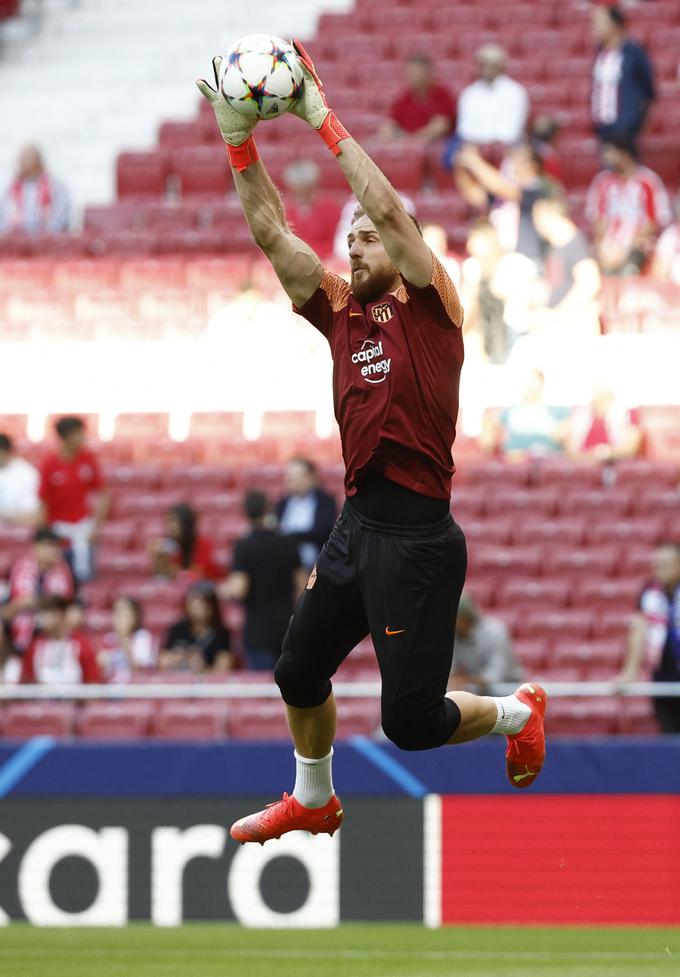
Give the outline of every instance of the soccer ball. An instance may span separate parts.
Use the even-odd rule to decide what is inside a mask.
[[[269,119],[278,117],[292,107],[299,95],[303,84],[303,73],[295,51],[289,43],[275,36],[253,34],[242,38],[228,50],[221,63],[219,82],[220,91],[230,105],[241,114],[249,118]]]

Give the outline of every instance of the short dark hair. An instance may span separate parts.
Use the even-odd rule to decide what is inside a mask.
[[[263,492],[259,490],[249,490],[244,497],[244,510],[248,519],[254,521],[261,519],[265,516],[269,508],[269,501],[267,495]]]
[[[40,543],[49,542],[61,545],[61,538],[49,527],[44,526],[36,530],[33,536],[33,543]]]
[[[113,600],[113,605],[119,602],[124,602],[128,605],[132,612],[134,621],[134,630],[137,631],[143,627],[143,610],[140,602],[134,597],[124,594],[120,594]]]
[[[58,419],[54,426],[57,434],[61,440],[65,440],[69,435],[77,431],[83,430],[85,426],[83,421],[80,417],[74,416],[63,416]]]
[[[602,146],[609,145],[626,153],[632,157],[636,156],[636,148],[634,140],[628,133],[621,131],[614,131],[607,134],[602,140]]]
[[[367,216],[366,212],[360,204],[355,210],[352,217],[352,225],[357,220],[363,216]],[[415,215],[407,211],[408,216],[416,227],[422,237],[422,229],[420,224]]]
[[[13,452],[13,445],[12,441],[9,436],[4,433],[0,433],[0,451]]]
[[[54,594],[45,596],[40,602],[40,609],[46,611],[54,611],[65,612],[72,603],[72,600],[62,595]]]
[[[290,459],[289,460],[288,464],[297,464],[302,466],[307,470],[308,474],[316,476],[318,473],[317,465],[310,459],[303,456],[295,456]]]
[[[626,15],[622,9],[615,4],[603,4],[611,22],[620,27],[625,26],[627,19]]]
[[[433,63],[431,57],[427,54],[423,52],[414,52],[407,58],[407,63],[412,64],[418,64],[427,68],[431,68]]]

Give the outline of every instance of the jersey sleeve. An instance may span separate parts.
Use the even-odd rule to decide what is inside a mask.
[[[308,301],[301,307],[293,306],[293,311],[305,318],[329,340],[332,332],[335,313],[341,311],[348,303],[350,291],[350,285],[339,276],[329,271],[325,270],[318,288]]]
[[[433,253],[432,257],[433,265],[431,284],[420,289],[404,280],[404,286],[410,301],[422,306],[427,315],[427,319],[442,328],[450,328],[452,324],[457,328],[462,328],[464,315],[461,303],[455,286],[442,264]]]

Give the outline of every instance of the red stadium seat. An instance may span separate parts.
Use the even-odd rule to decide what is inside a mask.
[[[599,519],[588,526],[586,537],[587,543],[592,545],[621,543],[628,545],[639,545],[651,546],[663,539],[665,532],[665,518],[646,517],[648,518],[605,520]]]
[[[583,671],[584,677],[594,669],[598,669],[607,672],[610,678],[617,674],[622,665],[625,649],[624,643],[618,640],[605,639],[586,641],[557,641],[549,658],[558,667],[570,666],[579,668]]]
[[[579,546],[583,541],[586,529],[586,520],[582,517],[570,517],[557,520],[550,519],[534,518],[533,514],[527,514],[527,517],[513,522],[512,533],[512,543],[519,545],[530,545]]]
[[[559,500],[559,512],[568,515],[593,515],[609,517],[620,516],[625,516],[630,512],[634,494],[628,489],[611,488],[600,490],[583,490],[577,489],[562,493]]]
[[[624,734],[637,736],[642,735],[657,735],[660,731],[654,712],[652,702],[649,698],[644,698],[621,696],[618,701],[618,731]]]
[[[544,488],[527,490],[517,489],[497,489],[492,492],[489,487],[487,497],[487,512],[498,516],[505,515],[509,513],[520,514],[530,513],[534,515],[551,516],[556,510],[559,500],[559,494],[556,489]]]
[[[572,589],[571,580],[537,580],[507,579],[502,582],[496,600],[497,606],[509,606],[540,607],[551,610],[565,607],[569,602]]]
[[[461,524],[466,536],[472,545],[492,545],[501,546],[509,544],[513,526],[512,522],[509,518],[499,519],[488,518],[490,519],[469,520],[465,519]]]
[[[494,575],[495,576],[515,574],[520,574],[524,576],[538,575],[541,570],[541,552],[539,548],[515,547],[487,547],[476,547],[471,554],[471,568],[473,573]]]
[[[531,475],[531,469],[527,464],[505,462],[494,459],[485,459],[475,463],[467,463],[460,476],[464,486],[491,486],[497,491],[516,487],[522,489],[528,486]]]
[[[70,735],[73,731],[75,712],[75,705],[70,702],[15,702],[7,704],[1,721],[3,735],[8,738],[29,738],[37,736],[55,736],[60,737]]]
[[[340,740],[355,735],[369,736],[380,728],[380,706],[378,701],[372,699],[356,698],[358,699],[340,698],[337,701],[338,722],[337,735]]]
[[[602,610],[595,614],[593,625],[593,637],[597,639],[607,639],[624,641],[628,632],[631,618],[635,610],[635,606],[627,609]]]
[[[226,709],[224,703],[199,700],[188,702],[167,700],[158,705],[153,725],[153,733],[157,738],[183,740],[207,740],[219,738],[224,735]]]
[[[167,161],[165,153],[160,151],[148,152],[124,152],[119,155],[117,161],[117,189],[118,197],[142,196],[146,197],[161,196],[165,195],[167,175]]]
[[[544,551],[544,572],[548,575],[572,574],[580,577],[589,574],[596,574],[602,577],[612,574],[616,568],[619,557],[618,547],[608,547],[602,546],[596,549],[548,548]]]
[[[100,739],[117,740],[141,738],[148,735],[154,708],[150,702],[134,701],[108,702],[103,701],[85,703],[77,723],[79,736]]]
[[[584,607],[595,607],[601,610],[621,610],[624,614],[629,613],[636,607],[640,589],[635,580],[614,580],[591,578],[585,578],[574,582],[573,602],[575,606]]]
[[[230,702],[228,721],[228,729],[231,737],[242,739],[288,739],[290,735],[287,722],[285,708],[281,701],[271,700],[243,699]]]
[[[549,734],[574,736],[587,735],[607,735],[616,731],[618,716],[618,703],[612,700],[600,699],[563,699],[553,698],[546,717],[546,729]]]
[[[665,515],[680,521],[680,489],[649,488],[641,489],[636,492],[634,498],[634,514],[640,516],[656,516]]]
[[[579,640],[586,639],[590,637],[592,631],[594,618],[593,612],[589,610],[575,609],[552,611],[538,608],[522,615],[517,624],[517,634],[522,637],[531,638],[537,638],[541,637],[554,643],[561,638]],[[550,663],[550,652],[546,661]]]
[[[225,156],[223,147],[206,145],[176,150],[172,155],[171,173],[178,179],[183,197],[226,194],[232,185],[228,166],[225,165]]]
[[[204,139],[204,127],[200,121],[184,121],[180,122],[168,121],[160,124],[158,135],[158,144],[160,148],[171,150],[188,147],[192,148],[203,143]]]
[[[524,638],[513,641],[513,650],[519,662],[523,667],[528,679],[534,675],[543,674],[547,671],[549,657],[546,642],[543,638]],[[454,664],[455,662],[455,647],[454,649]]]

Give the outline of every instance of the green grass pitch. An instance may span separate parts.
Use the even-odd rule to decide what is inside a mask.
[[[188,924],[178,929],[159,929],[137,923],[123,929],[38,929],[16,924],[3,929],[0,938],[0,973],[9,977],[327,977],[503,977],[653,977],[680,973],[680,930],[653,928],[628,929],[616,928],[483,927],[449,928],[433,931],[411,924],[345,925],[335,930],[246,930],[233,925]]]

